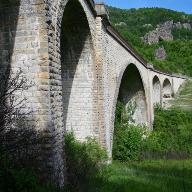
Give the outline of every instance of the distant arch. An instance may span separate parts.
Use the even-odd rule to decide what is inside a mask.
[[[161,84],[159,78],[155,75],[153,78],[153,82],[152,80],[153,86],[153,95],[152,96],[153,100],[153,104],[156,105],[161,103]]]
[[[173,97],[172,96],[172,86],[170,80],[166,78],[163,83],[163,98],[165,99]]]

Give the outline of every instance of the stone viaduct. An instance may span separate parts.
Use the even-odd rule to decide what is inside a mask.
[[[64,181],[63,166],[64,168],[63,153],[63,136],[65,131],[73,131],[76,137],[80,140],[85,140],[86,137],[95,137],[99,142],[107,151],[111,158],[113,136],[114,120],[116,105],[118,97],[126,106],[132,102],[136,103],[136,108],[134,116],[136,123],[141,124],[145,124],[152,128],[153,118],[153,108],[154,104],[158,103],[166,106],[168,100],[172,99],[185,79],[176,75],[168,74],[156,70],[150,65],[146,64],[144,60],[135,52],[110,24],[106,8],[103,4],[96,4],[91,0],[0,0],[0,66],[1,72],[9,66],[15,72],[21,68],[23,74],[33,86],[26,90],[18,93],[19,97],[26,97],[27,101],[25,110],[33,110],[32,120],[36,125],[36,129],[43,132],[47,138],[47,142],[44,147],[47,155],[44,162],[51,173],[51,177],[62,185]]]

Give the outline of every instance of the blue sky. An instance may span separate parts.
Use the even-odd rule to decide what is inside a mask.
[[[186,12],[187,13],[191,13],[192,15],[192,0],[102,0],[104,1],[100,1],[112,6],[122,8],[133,8],[150,7],[161,7],[175,10],[180,11]],[[99,0],[97,0],[95,1],[99,2]]]

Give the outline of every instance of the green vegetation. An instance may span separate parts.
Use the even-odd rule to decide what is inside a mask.
[[[155,112],[154,130],[153,131],[145,141],[144,139],[143,147],[143,151],[148,152],[157,152],[162,155],[162,152],[167,153],[177,154],[178,158],[183,158],[190,157],[192,154],[192,112],[190,111],[183,111],[178,109],[174,109],[166,110],[159,108],[157,108]]]
[[[78,191],[89,191],[90,188],[96,188],[96,183],[105,178],[103,174],[101,178],[101,171],[103,170],[105,162],[107,161],[107,157],[106,153],[99,145],[95,140],[88,138],[86,142],[78,142],[70,132],[65,135],[65,145],[66,165],[67,169],[66,170],[67,177],[65,189],[59,190],[57,187],[45,182],[40,175],[38,177],[37,171],[28,168],[22,165],[19,167],[13,167],[13,164],[8,162],[6,155],[0,157],[0,191],[3,192],[56,192],[67,191],[65,192],[73,191],[77,192]]]
[[[177,108],[185,110],[192,111],[192,80],[188,80],[184,86],[183,85],[178,95],[176,95],[175,101],[174,99],[171,103],[174,108]]]
[[[132,118],[130,112],[126,112],[124,105],[120,102],[118,101],[116,109],[116,114],[115,123],[113,143],[113,159],[116,160],[123,161],[138,160],[140,155],[141,150],[144,131],[143,127],[136,126],[132,125],[129,123]]]
[[[120,163],[116,162],[111,165],[104,170],[103,173],[105,179],[99,181],[97,188],[92,188],[88,191],[95,192],[155,192],[179,192],[183,191],[187,192],[191,192],[192,186],[192,178],[191,174],[192,170],[192,160],[184,161],[175,161],[159,160],[154,161],[147,161],[131,163]]]
[[[115,27],[122,35],[148,63],[154,63],[155,67],[159,69],[167,72],[171,72],[182,73],[182,74],[192,76],[192,30],[190,31],[186,29],[173,29],[172,33],[174,37],[174,41],[169,42],[165,41],[161,41],[157,44],[153,45],[148,45],[144,44],[141,38],[148,32],[154,30],[158,24],[161,24],[168,20],[172,20],[175,22],[179,22],[183,23],[192,21],[192,15],[187,14],[165,9],[155,8],[148,8],[136,9],[124,10],[111,7],[108,7],[110,15],[110,21]],[[167,54],[167,59],[163,61],[156,60],[154,56],[155,49],[163,45],[164,46]],[[115,25],[121,23],[119,22],[124,22],[124,25]],[[148,24],[145,26],[143,25]]]
[[[153,132],[148,131],[145,127],[135,126],[128,124],[130,117],[126,115],[125,109],[122,103],[118,102],[117,107],[115,125],[113,153],[113,158],[118,161],[109,166],[103,174],[108,176],[106,181],[105,179],[99,191],[104,191],[139,192],[176,192],[185,191],[190,192],[192,188],[192,179],[191,175],[192,171],[192,162],[190,159],[192,154],[192,111],[185,111],[178,109],[171,109],[167,110],[157,107],[155,111],[155,115],[154,128]],[[183,89],[181,93],[187,93],[189,89]],[[189,159],[189,160],[182,160],[184,159]]]
[[[99,180],[100,171],[101,171],[104,164],[107,160],[107,156],[106,152],[102,149],[96,141],[90,138],[88,138],[86,142],[81,143],[75,139],[72,133],[67,133],[69,134],[65,134],[65,149],[66,159],[67,173],[68,187],[67,185],[68,190],[73,191],[88,191],[88,190],[92,185],[93,187],[98,178]]]
[[[155,159],[162,158],[177,158],[181,159],[184,158],[188,158],[192,156],[192,111],[184,111],[176,109],[165,110],[161,108],[156,108],[155,112],[154,129],[151,133],[147,128],[133,125],[130,125],[126,115],[126,113],[123,105],[118,101],[117,107],[115,124],[113,152],[113,159],[121,161],[128,161],[139,160],[149,158]]]
[[[0,191],[3,192],[50,192],[57,191],[56,188],[51,185],[47,183],[41,182],[40,178],[37,175],[32,169],[24,168],[25,167],[19,168],[12,167],[12,165],[7,162],[7,160],[0,159]]]
[[[65,138],[67,159],[68,175],[70,185],[66,191],[109,192],[155,192],[179,192],[181,191],[190,192],[192,188],[192,178],[191,174],[192,170],[192,160],[146,160],[138,161],[139,154],[142,150],[141,148],[143,141],[147,141],[149,139],[143,139],[141,133],[145,133],[140,127],[128,126],[127,120],[131,117],[125,114],[124,106],[118,101],[115,126],[123,125],[124,126],[115,128],[120,128],[120,132],[116,131],[115,134],[117,141],[113,141],[116,146],[116,150],[114,146],[114,158],[122,161],[117,161],[110,165],[106,166],[102,164],[106,159],[106,154],[98,145],[95,140],[89,139],[86,143],[81,143],[75,140],[73,134],[66,134]],[[192,117],[188,114],[173,110],[167,111],[161,109],[157,109],[156,114],[157,114],[155,122],[155,132],[166,132],[171,134],[171,130],[179,125],[186,125],[192,123]],[[185,138],[185,135],[191,135],[191,133],[187,132],[181,135]],[[173,115],[168,121],[167,116]],[[189,143],[189,141],[183,140],[184,142]],[[171,129],[166,130],[167,126]],[[119,142],[121,138],[123,142]],[[185,146],[182,142],[181,146]],[[154,145],[149,149],[153,149]],[[119,141],[117,136],[120,136]],[[123,137],[122,134],[126,134]]]

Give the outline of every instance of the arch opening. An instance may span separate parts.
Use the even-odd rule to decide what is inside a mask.
[[[173,95],[172,94],[172,86],[170,81],[168,80],[170,79],[165,79],[163,83],[163,107],[165,108],[169,108],[171,105],[169,101],[171,100]]]
[[[165,79],[163,83],[163,98],[165,99],[173,97],[172,96],[172,91],[171,84],[169,80],[170,79]]]
[[[125,110],[129,113],[130,111],[132,114],[132,118],[131,118],[134,124],[141,124],[139,125],[147,124],[147,106],[145,92],[143,84],[140,73],[135,65],[131,64],[126,68],[122,78],[120,87],[119,91],[118,100],[119,101],[125,106]]]
[[[161,86],[159,78],[156,76],[153,78],[153,102],[154,106],[160,104],[161,104]]]
[[[61,62],[62,84],[63,110],[64,122],[65,130],[69,131],[73,131],[76,137],[80,140],[84,140],[88,136],[92,136],[93,132],[92,130],[93,108],[93,99],[92,95],[93,89],[93,78],[92,71],[94,65],[93,52],[93,48],[90,30],[86,15],[80,3],[76,0],[70,0],[66,6],[64,12],[62,21],[61,34],[61,41],[60,45],[61,49]]]

